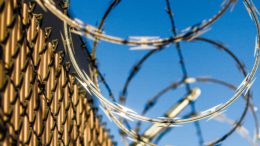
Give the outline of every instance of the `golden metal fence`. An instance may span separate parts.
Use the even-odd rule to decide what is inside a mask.
[[[64,51],[57,47],[62,47],[60,38],[54,38],[58,32],[51,27],[56,23],[54,19],[48,19],[48,14],[36,11],[37,4],[33,2],[28,2],[16,0],[0,0],[0,105],[0,145],[83,145],[92,146],[101,145],[107,146],[114,145],[108,131],[101,122],[92,106],[92,100],[76,81],[75,77],[70,69],[70,65],[66,60]],[[45,23],[41,22],[45,19]]]

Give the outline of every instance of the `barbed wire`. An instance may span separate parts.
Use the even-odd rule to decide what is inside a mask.
[[[186,32],[176,37],[163,38],[148,40],[141,38],[139,40],[135,41],[136,40],[125,39],[108,35],[104,34],[105,33],[100,32],[100,30],[78,19],[72,19],[69,17],[65,15],[57,9],[54,2],[50,0],[36,0],[39,4],[43,6],[54,14],[60,19],[65,22],[73,28],[74,28],[72,32],[83,36],[84,35],[91,39],[97,39],[119,44],[136,45],[152,45],[156,46],[168,44],[172,42],[179,42],[183,40],[191,40],[197,36],[204,31],[209,26],[222,16],[230,6],[235,5],[237,1],[235,0],[227,0],[229,1],[224,0],[222,8],[211,18],[206,20],[204,20],[200,23],[193,26],[189,27],[182,32]]]
[[[67,47],[67,50],[73,65],[77,72],[79,76],[78,81],[85,87],[87,91],[98,97],[104,110],[108,115],[124,132],[128,134],[132,140],[138,143],[153,145],[153,144],[144,140],[141,135],[126,127],[122,122],[115,117],[118,116],[129,120],[136,119],[142,121],[144,121],[161,124],[162,126],[169,127],[170,125],[174,125],[181,124],[189,122],[195,122],[201,119],[215,116],[228,106],[242,94],[246,100],[246,106],[238,121],[233,123],[235,124],[232,129],[222,137],[215,141],[210,143],[209,145],[217,144],[223,141],[233,133],[237,128],[241,128],[241,124],[246,114],[249,106],[253,114],[256,124],[256,128],[257,130],[256,135],[259,135],[259,128],[254,106],[250,101],[251,94],[249,90],[253,82],[253,77],[258,66],[259,58],[259,40],[257,36],[256,40],[255,57],[255,62],[251,72],[247,75],[243,64],[239,60],[231,51],[221,44],[212,40],[200,37],[198,36],[187,39],[181,39],[177,41],[165,41],[165,43],[161,43],[156,44],[157,40],[149,42],[145,40],[138,42],[137,45],[155,45],[157,49],[152,50],[145,55],[133,68],[130,73],[123,88],[122,96],[121,94],[120,98],[120,102],[124,103],[126,100],[127,89],[132,79],[136,75],[144,61],[151,56],[156,52],[163,49],[163,46],[172,43],[176,43],[176,47],[178,51],[181,62],[183,73],[183,79],[181,82],[172,84],[160,92],[151,100],[146,105],[141,116],[132,110],[127,108],[120,104],[113,102],[111,102],[104,98],[97,88],[87,75],[80,70],[74,57],[70,47]],[[185,119],[170,119],[166,117],[164,118],[150,118],[143,116],[155,103],[156,100],[163,94],[174,87],[177,88],[181,84],[185,84],[188,92],[190,92],[189,84],[193,82],[202,81],[200,82],[207,81],[222,84],[236,90],[236,93],[225,103],[217,106],[205,111],[201,112],[196,112],[192,105],[192,117],[190,113]],[[182,40],[189,41],[201,41],[209,43],[214,45],[223,50],[231,56],[236,62],[239,68],[245,77],[245,80],[242,82],[240,87],[238,88],[224,81],[214,79],[198,78],[189,78],[186,72],[185,66],[179,44],[178,42]],[[93,35],[95,39],[94,44],[96,51],[97,42],[100,40],[106,40],[103,33],[101,34],[100,30],[106,18],[114,6],[120,2],[118,1],[114,1],[105,14],[99,26],[98,31],[99,35],[86,31],[91,35]],[[260,28],[257,15],[257,10],[254,5],[252,1],[244,0],[245,5],[256,25],[257,31],[257,35],[259,36]],[[210,24],[216,20],[225,12],[228,7],[224,7],[217,15],[220,15],[217,17],[213,17]],[[76,32],[72,22],[66,19],[59,15],[60,19],[67,20],[65,24],[71,25],[71,32]],[[39,2],[46,6],[54,6],[54,3],[50,4],[48,0]],[[67,30],[65,34],[64,44],[69,45],[69,37],[66,37],[66,33],[71,33]],[[109,92],[113,93],[103,77],[102,81],[105,85]],[[99,71],[94,59],[93,63],[93,67],[97,70],[99,76],[102,75]],[[124,44],[129,44],[136,43],[131,41],[123,40]],[[235,1],[229,1],[226,5],[230,6]],[[171,17],[172,13],[169,9],[168,13]],[[172,38],[178,38],[177,33]],[[58,16],[59,12],[52,12]],[[172,24],[174,26],[173,22],[173,18],[171,18]],[[113,39],[109,40],[115,43]],[[97,57],[92,53],[93,57]],[[64,26],[65,29],[68,26]],[[174,32],[175,27],[173,27]],[[197,27],[194,31],[198,29]],[[199,29],[196,33],[200,31]],[[169,6],[169,2],[167,5]],[[90,55],[90,51],[88,54]]]
[[[210,39],[206,38],[199,37],[195,39],[194,38],[194,42],[196,40],[211,44],[212,45],[222,50],[226,53],[234,60],[238,67],[239,71],[241,71],[244,77],[248,76],[247,75],[247,71],[246,73],[245,67],[232,51],[223,45],[222,44]],[[145,105],[143,111],[140,113],[145,114],[155,103],[158,99],[160,97],[168,91],[176,88],[185,82],[185,80],[183,80],[179,82],[175,82],[168,86],[163,89],[154,96],[149,100],[148,101]],[[230,84],[222,83],[224,84],[232,88],[234,87],[229,85]],[[136,68],[135,66],[132,68]],[[132,72],[129,74],[133,74]],[[141,66],[141,65],[142,64],[138,65]],[[137,68],[139,68],[138,66]]]
[[[244,99],[245,99],[246,105],[243,112],[233,128],[223,136],[209,145],[212,145],[217,144],[223,141],[227,138],[240,126],[246,115],[248,109],[249,107],[251,111],[255,120],[254,119],[256,129],[259,129],[257,114],[256,115],[255,107],[251,102],[250,104],[249,98],[251,98],[251,94],[250,93],[246,95],[243,95]],[[235,91],[236,89],[237,88],[233,85],[225,81],[212,78],[202,77],[191,77],[193,78],[188,78],[186,82],[189,81],[189,83],[195,83],[199,82],[206,83],[212,83],[221,85]],[[156,102],[154,101],[157,100],[161,97],[163,97],[162,95],[174,89],[176,89],[180,87],[184,84],[185,84],[185,81],[178,81],[180,82],[175,82],[169,85],[160,91],[155,96],[150,99],[146,105],[151,105],[151,104],[148,103],[154,102],[154,106]],[[151,107],[152,106],[145,106],[142,113],[145,114]],[[191,112],[191,113],[183,117],[188,117],[192,115],[194,115],[197,113]],[[141,123],[139,122],[138,121],[137,126],[135,129],[140,129]],[[259,131],[257,130],[255,135],[258,135]],[[165,131],[166,134],[169,131]],[[163,133],[162,133],[163,135],[165,134]]]
[[[194,40],[200,41],[211,44],[222,50],[226,53],[234,60],[238,67],[239,71],[246,77],[247,73],[246,72],[245,67],[232,51],[230,50],[222,44],[212,40],[205,38],[199,37],[193,40],[196,41]],[[185,83],[185,79],[181,81],[172,83],[172,84],[166,87],[160,91],[154,96],[150,99],[148,101],[145,105],[143,111],[141,112],[143,115],[147,113],[156,103],[160,97],[168,91],[174,89],[178,88],[180,86]],[[243,122],[241,121],[245,118],[245,114],[247,110],[245,110],[238,121],[235,125],[233,129],[229,132],[223,136],[224,137],[219,139],[221,140],[216,141],[215,144],[225,140],[227,138],[234,132],[237,127],[238,126]],[[218,80],[214,80],[215,83],[221,84],[230,88],[233,90],[237,89],[235,87],[235,86],[223,81]],[[250,107],[254,116],[255,121],[256,129],[259,129],[258,120],[256,115],[256,111],[254,111],[254,107],[252,104]],[[135,129],[140,129],[141,123],[139,120],[138,122]],[[162,133],[161,134],[161,135],[165,135],[166,133],[170,131],[170,129],[166,129],[168,130]],[[158,136],[158,138],[154,141],[157,142],[158,142],[162,136]],[[249,90],[249,92],[248,97],[252,97],[250,96],[251,94]],[[256,133],[257,136],[259,132],[259,130],[257,130]],[[197,114],[193,112],[189,115],[195,114]],[[248,107],[247,105],[245,109],[249,108]]]
[[[175,47],[178,53],[179,61],[183,75],[183,76],[182,80],[186,80],[188,77],[188,72],[184,61],[184,57],[181,49],[181,45],[180,42],[177,42],[175,45]],[[173,12],[171,7],[170,2],[169,0],[166,0],[166,6],[167,4],[166,11],[169,16],[171,25],[172,27],[173,36],[177,37],[177,30],[175,24],[174,18],[173,16]],[[197,132],[198,140],[199,138],[199,145],[203,146],[204,140],[202,132],[199,121],[195,121],[194,124],[195,128]],[[191,107],[192,113],[196,113],[196,111],[195,102],[193,101],[189,103],[190,107]],[[189,83],[185,83],[186,90],[187,94],[191,92],[191,88]]]

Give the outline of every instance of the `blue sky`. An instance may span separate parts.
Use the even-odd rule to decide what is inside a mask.
[[[171,36],[171,27],[168,15],[165,10],[167,3],[163,0],[124,0],[111,12],[104,25],[105,33],[121,37],[136,36],[157,36],[164,37]],[[159,52],[158,52],[146,61],[137,75],[132,81],[128,91],[126,105],[140,113],[143,107],[145,102],[164,87],[175,81],[179,81],[182,77],[177,52],[175,47],[172,45]],[[254,59],[254,46],[256,30],[252,21],[246,11],[241,0],[238,3],[232,12],[230,10],[212,26],[210,31],[203,35],[203,37],[213,39],[224,44],[236,54],[239,59],[247,66],[247,72],[251,69]],[[238,71],[234,61],[228,55],[211,45],[201,42],[182,42],[181,45],[189,76],[208,76],[227,81],[238,86],[243,79],[242,74]],[[117,98],[121,93],[126,79],[130,72],[131,67],[148,51],[130,51],[128,46],[113,44],[101,41],[97,48],[97,55],[99,66]],[[186,28],[214,15],[220,8],[222,1],[218,0],[198,0],[194,1],[190,0],[170,0],[173,9],[176,25],[179,31]],[[81,1],[71,1],[71,11],[75,17],[93,25],[97,25],[111,1],[109,0],[87,0]],[[196,84],[191,87],[201,87],[202,93],[196,102],[196,106],[198,111],[204,110],[227,100],[233,93],[225,88],[212,84]],[[181,127],[175,128],[160,141],[159,145],[164,145],[169,144],[175,146],[195,146],[199,144],[193,124],[186,124]],[[147,115],[153,117],[161,116],[165,112],[179,99],[185,95],[185,88],[183,87],[177,90],[171,91],[163,96]],[[205,140],[213,140],[227,132],[230,128],[227,124],[223,124],[218,122],[202,120],[201,125]],[[230,106],[225,114],[233,119],[237,119],[241,113],[245,104],[243,99],[239,98],[232,106]],[[235,132],[230,138],[223,143],[224,146],[246,146],[249,144],[237,134]],[[260,106],[260,92],[259,88],[260,84],[260,74],[258,71],[256,81],[252,88],[253,89],[254,101],[259,108]],[[108,126],[112,131],[119,146],[122,145],[116,126],[105,117],[102,119],[108,122]],[[244,123],[246,128],[249,128],[251,137],[254,131],[252,115],[249,113]],[[108,94],[101,84],[101,89],[104,95]],[[188,107],[182,114],[188,113],[191,109]],[[260,7],[260,2],[255,0],[256,7]],[[144,124],[144,129],[150,124]]]

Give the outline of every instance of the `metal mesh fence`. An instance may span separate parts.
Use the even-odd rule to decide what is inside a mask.
[[[61,40],[53,35],[51,38],[52,32],[52,27],[56,22],[49,18],[48,13],[38,13],[36,3],[16,0],[5,1],[0,0],[0,105],[0,145],[88,145],[92,146],[97,145],[107,146],[114,145],[108,130],[105,129],[105,124],[101,124],[101,118],[97,114],[91,99],[84,89],[83,91],[80,85],[76,82],[75,77],[70,69],[70,64],[66,61],[64,51],[58,48]],[[64,7],[64,4],[60,7]]]

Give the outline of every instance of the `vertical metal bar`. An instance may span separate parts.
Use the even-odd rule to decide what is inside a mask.
[[[195,88],[191,90],[190,94],[189,94],[186,96],[180,101],[179,101],[177,105],[176,105],[172,108],[166,113],[166,116],[170,118],[174,118],[179,114],[180,114],[182,110],[183,110],[188,106],[190,102],[192,102],[197,99],[201,92],[199,88]],[[144,140],[149,141],[152,139],[161,132],[167,128],[168,127],[163,127],[157,124],[154,124],[145,131],[143,135],[144,139]]]

